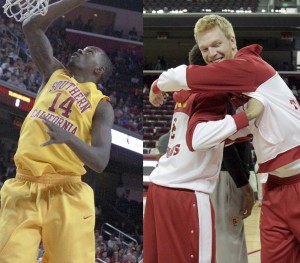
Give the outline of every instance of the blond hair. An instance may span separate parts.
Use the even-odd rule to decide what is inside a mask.
[[[216,26],[218,26],[224,34],[225,35],[227,39],[231,39],[231,37],[235,37],[235,34],[231,23],[225,18],[221,16],[211,14],[213,15],[207,15],[199,19],[195,25],[194,30],[194,36],[197,43],[197,38],[199,34],[205,31],[213,28]]]

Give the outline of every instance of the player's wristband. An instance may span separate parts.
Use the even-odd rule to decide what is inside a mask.
[[[239,130],[243,128],[248,126],[249,124],[248,118],[247,117],[245,113],[246,112],[241,112],[232,116],[236,124],[237,128],[237,130]]]

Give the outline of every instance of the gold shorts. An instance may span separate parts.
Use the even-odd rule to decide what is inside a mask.
[[[40,177],[34,177],[27,172],[18,170],[16,178],[7,180],[4,184],[1,190],[0,231],[0,263],[32,263],[37,261],[38,251],[41,239],[44,247],[45,253],[43,258],[43,262],[54,263],[73,262],[71,263],[95,263],[95,239],[94,235],[95,217],[94,192],[88,185],[81,181],[81,177],[55,174],[46,174]]]

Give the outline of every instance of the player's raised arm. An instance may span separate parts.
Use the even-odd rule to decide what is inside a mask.
[[[24,32],[32,59],[38,68],[39,71],[43,78],[44,82],[48,80],[52,73],[56,70],[64,67],[62,63],[56,59],[53,55],[53,51],[50,43],[45,33],[49,25],[55,20],[66,13],[77,7],[88,0],[62,0],[60,1],[49,5],[48,11],[45,16],[39,15],[34,15],[26,19],[22,24]]]

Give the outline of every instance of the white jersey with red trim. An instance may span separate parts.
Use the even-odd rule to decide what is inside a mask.
[[[175,107],[170,134],[167,153],[160,158],[158,165],[150,175],[150,181],[158,185],[173,188],[179,188],[186,189],[208,193],[212,193],[215,187],[217,178],[219,174],[222,160],[224,143],[221,142],[227,138],[221,134],[235,133],[239,124],[234,124],[240,120],[235,120],[230,116],[226,116],[227,122],[232,122],[232,125],[224,125],[222,130],[209,129],[205,127],[209,121],[214,122],[224,118],[227,107],[226,103],[229,99],[226,94],[189,94],[187,99],[182,102],[177,102]],[[203,130],[203,136],[200,134]],[[217,144],[214,140],[218,140]]]
[[[259,173],[268,172],[282,177],[299,174],[300,166],[300,107],[295,97],[287,85],[273,68],[260,57],[260,53],[263,48],[258,45],[252,45],[239,50],[234,58],[205,66],[180,66],[163,73],[158,80],[157,84],[159,89],[165,91],[177,91],[183,89],[195,92],[215,91],[242,93],[250,97],[254,97],[264,104],[265,109],[260,119],[250,123],[250,129],[253,136],[253,142],[259,165]]]
[[[273,77],[269,79],[257,88],[255,92],[245,93],[249,96],[257,99],[263,103],[264,107],[264,112],[259,119],[258,119],[250,125],[250,129],[253,136],[253,145],[256,151],[257,158],[259,163],[259,172],[274,172],[281,167],[297,160],[300,158],[300,107],[295,97],[292,92],[287,86],[281,77],[276,73]],[[294,171],[290,170],[292,172],[289,175],[300,173],[300,169]]]

